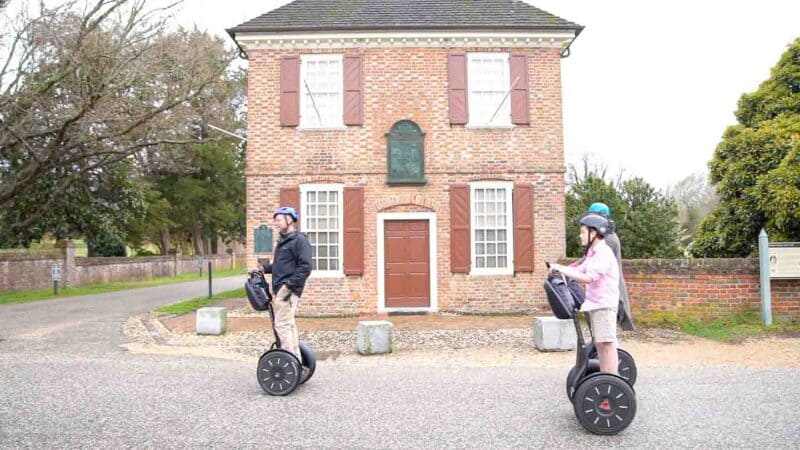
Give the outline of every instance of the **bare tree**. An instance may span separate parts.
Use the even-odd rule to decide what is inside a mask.
[[[220,78],[235,55],[221,47],[218,54],[209,55],[205,46],[187,45],[186,31],[168,32],[167,25],[172,4],[162,8],[148,8],[145,0],[94,0],[90,3],[71,1],[54,8],[41,4],[35,17],[19,16],[12,20],[12,30],[0,42],[0,185],[0,212],[19,196],[28,194],[32,181],[42,177],[58,177],[52,195],[32,213],[12,224],[11,228],[22,228],[34,223],[48,210],[58,193],[92,172],[162,146],[197,142],[199,135],[191,129],[196,126],[182,110]]]

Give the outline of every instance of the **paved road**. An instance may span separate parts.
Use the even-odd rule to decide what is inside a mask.
[[[119,324],[130,315],[145,311],[159,303],[151,294],[193,297],[203,286],[173,286],[141,292],[0,307],[0,425],[0,448],[84,447],[157,448],[209,448],[336,447],[340,448],[537,447],[716,448],[800,448],[800,370],[760,370],[692,367],[672,368],[641,367],[638,386],[639,412],[633,425],[618,437],[599,437],[587,434],[578,425],[563,391],[566,368],[518,367],[455,367],[442,360],[386,365],[373,358],[354,365],[340,361],[322,361],[314,378],[291,396],[279,399],[263,395],[254,378],[255,363],[202,357],[130,354],[118,345],[125,342]]]

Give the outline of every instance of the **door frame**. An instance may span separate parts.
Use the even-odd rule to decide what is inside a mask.
[[[436,214],[432,212],[412,212],[408,213],[377,213],[377,280],[378,302],[377,307],[379,313],[398,312],[438,312],[438,298],[437,289],[438,285],[437,262],[437,242],[436,235],[437,229]],[[385,224],[386,220],[427,220],[429,224],[429,249],[430,307],[393,307],[387,308],[385,304],[385,245],[384,241],[385,235]]]

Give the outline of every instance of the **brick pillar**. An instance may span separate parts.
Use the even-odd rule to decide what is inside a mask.
[[[61,283],[64,288],[77,286],[78,281],[77,276],[77,272],[75,266],[75,244],[70,240],[61,240],[56,242],[55,247],[61,249],[62,253]]]

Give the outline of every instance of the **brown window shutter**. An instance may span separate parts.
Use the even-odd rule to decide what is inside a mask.
[[[363,96],[363,68],[361,55],[345,55],[344,58],[344,121],[345,125],[363,125],[363,107],[364,103]]]
[[[449,53],[448,60],[448,78],[449,100],[449,109],[450,123],[461,125],[468,123],[467,82],[467,57],[465,53],[461,52]]]
[[[344,190],[344,264],[343,263],[345,275],[362,275],[364,272],[364,189],[360,187],[345,187]]]
[[[456,273],[468,273],[470,269],[471,258],[470,229],[470,189],[468,184],[456,184],[450,186],[450,210],[451,268],[451,272]]]
[[[303,219],[302,214],[300,210],[300,193],[299,188],[281,188],[280,193],[280,206],[288,206],[292,207],[296,209],[300,215],[300,223]],[[297,222],[296,226],[299,230],[301,224]]]
[[[533,241],[533,184],[515,184],[513,194],[514,238],[514,264],[516,272],[532,272],[534,268]]]
[[[299,56],[289,56],[281,58],[280,75],[280,122],[282,126],[298,126],[300,117],[300,60]]]
[[[518,79],[511,92],[511,116],[513,124],[525,125],[530,124],[529,115],[530,106],[529,101],[527,58],[525,55],[511,55],[510,60],[510,65],[511,83],[513,84],[515,79]]]

